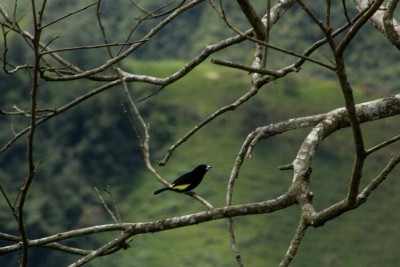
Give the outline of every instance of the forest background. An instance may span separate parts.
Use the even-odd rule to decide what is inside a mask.
[[[27,203],[26,223],[31,237],[35,238],[74,228],[112,222],[94,188],[110,190],[117,203],[123,221],[145,221],[201,211],[204,207],[183,195],[167,192],[153,197],[153,191],[162,185],[146,170],[139,145],[121,105],[125,95],[119,87],[90,98],[87,103],[67,111],[57,119],[39,126],[37,133],[36,157],[41,160]],[[196,192],[220,206],[224,205],[225,190],[231,167],[242,141],[254,128],[295,117],[323,113],[344,105],[332,74],[315,68],[314,64],[306,64],[300,73],[278,81],[261,90],[251,102],[240,107],[240,112],[229,113],[211,123],[184,145],[159,172],[170,181],[202,162],[213,166]],[[365,205],[319,228],[310,230],[293,262],[293,266],[396,266],[400,262],[399,245],[400,172],[398,167]],[[160,159],[171,144],[189,130],[191,126],[218,108],[231,102],[243,93],[250,79],[246,73],[225,68],[209,62],[200,66],[186,77],[154,96],[138,103],[143,116],[151,125],[153,160]],[[87,266],[166,266],[235,266],[224,220],[152,234],[136,236],[127,250],[94,261]],[[126,69],[162,77],[174,72],[207,45],[232,35],[212,8],[206,2],[181,15],[124,62]],[[361,102],[388,96],[399,92],[398,82],[400,53],[375,29],[367,23],[346,53],[346,62],[356,87],[356,101]],[[245,180],[239,180],[234,203],[243,203],[276,197],[291,183],[290,173],[285,179],[277,167],[289,163],[305,135],[305,130],[303,135],[288,134],[262,142],[240,171]],[[298,222],[298,210],[290,208],[276,214],[235,218],[239,246],[245,261],[251,266],[278,266]],[[343,197],[347,177],[341,174],[351,169],[352,157],[347,153],[351,142],[348,137],[349,129],[344,129],[330,138],[317,152],[315,164],[319,166],[312,183],[318,205],[328,205]],[[298,7],[293,7],[285,17],[285,21],[271,31],[270,41],[293,51],[302,51],[306,42],[321,37],[313,23],[304,20]],[[58,32],[61,27],[49,27],[44,34],[49,41],[58,36],[64,47],[100,43],[103,39],[93,18],[84,14],[62,20],[63,33]],[[132,22],[141,12],[129,1],[103,1],[100,10],[106,30],[113,33],[112,40],[123,40]],[[14,181],[26,175],[26,146],[18,141],[0,158],[0,184],[17,195],[19,183]],[[0,108],[9,110],[14,107],[24,110],[29,104],[26,98],[30,82],[23,73],[11,76],[0,71]],[[55,106],[72,100],[77,92],[91,90],[91,81],[43,84],[38,97],[39,102]],[[77,257],[42,248],[35,248],[31,254],[29,266],[65,266]],[[387,133],[399,128],[399,120],[395,117],[364,125],[367,143],[373,144],[388,137]],[[80,8],[91,1],[58,1],[49,1],[46,9],[47,19],[51,21]],[[22,128],[28,119],[23,117],[12,121],[6,116],[0,116],[0,139],[2,147],[12,136],[14,129]],[[70,61],[88,68],[99,63],[99,52],[94,50],[77,50],[67,56]],[[16,37],[8,39],[9,55],[16,63],[29,61],[31,54]],[[252,62],[252,43],[243,43],[241,53],[224,50],[215,55],[234,61]],[[16,232],[6,202],[0,198],[0,232]],[[368,177],[376,175],[387,160],[387,150],[373,158],[364,173]],[[233,1],[224,1],[224,8],[238,27],[248,27]],[[92,247],[109,239],[110,233],[99,236],[82,238],[66,244]],[[136,100],[142,99],[158,89],[155,85],[134,83]],[[0,266],[15,266],[20,254],[12,253],[0,257]],[[163,1],[141,1],[142,7],[149,10],[159,7]],[[272,66],[290,59],[272,52],[270,60]],[[332,15],[340,17],[341,1],[333,1]],[[155,25],[151,23],[139,27],[135,33],[139,36]],[[13,5],[2,2],[9,11]],[[20,0],[19,9],[26,9]]]

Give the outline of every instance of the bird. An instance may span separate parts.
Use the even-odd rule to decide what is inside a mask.
[[[205,164],[201,164],[192,170],[192,171],[182,175],[173,182],[166,187],[155,191],[154,194],[155,195],[167,190],[170,190],[181,193],[182,192],[187,192],[192,190],[198,186],[201,182],[203,178],[206,173],[211,167],[210,165]]]

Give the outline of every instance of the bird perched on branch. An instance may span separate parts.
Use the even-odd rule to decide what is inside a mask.
[[[190,191],[199,185],[207,171],[212,167],[206,164],[202,164],[198,166],[193,170],[185,174],[184,174],[178,178],[172,183],[166,187],[155,191],[154,194],[158,194],[164,191],[169,190],[175,191],[178,192],[186,192]]]

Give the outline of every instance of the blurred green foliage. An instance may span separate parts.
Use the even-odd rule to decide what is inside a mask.
[[[93,187],[105,188],[109,185],[121,211],[123,221],[147,221],[201,211],[205,208],[185,196],[171,192],[154,197],[152,192],[160,186],[145,170],[136,138],[120,104],[123,99],[121,88],[114,88],[40,126],[37,133],[36,158],[42,161],[33,186],[26,209],[29,233],[32,238],[79,227],[112,222],[109,216],[102,208]],[[205,162],[214,166],[196,191],[217,206],[224,206],[226,183],[237,152],[246,135],[257,127],[299,116],[322,113],[343,105],[335,81],[307,79],[294,76],[263,88],[252,100],[233,112],[229,112],[201,130],[174,153],[167,166],[158,168],[160,173],[169,181],[197,164]],[[393,211],[400,201],[394,192],[399,185],[397,169],[364,206],[319,229],[310,229],[294,262],[294,266],[331,266],[362,266],[369,262],[385,261],[386,266],[395,266],[398,259],[397,252],[391,248],[396,244],[395,234],[399,215]],[[145,119],[150,123],[153,161],[161,158],[169,146],[203,118],[218,108],[233,101],[249,89],[247,75],[209,64],[205,64],[178,83],[168,87],[149,99],[138,103]],[[159,266],[165,264],[179,266],[232,266],[234,262],[224,220],[183,229],[135,237],[129,250],[93,261],[89,266]],[[273,198],[284,192],[291,183],[291,172],[279,172],[276,167],[290,163],[308,130],[299,130],[262,141],[256,148],[251,159],[245,162],[235,189],[234,203],[245,203]],[[237,237],[245,262],[251,266],[277,265],[285,251],[296,226],[299,214],[297,209],[292,208],[273,214],[235,218]],[[312,180],[316,208],[321,209],[344,198],[352,160],[350,130],[344,129],[327,139],[317,152]],[[25,148],[21,139],[2,158],[0,180],[13,198],[26,172]],[[397,125],[394,118],[365,125],[366,142],[371,146],[389,135]],[[74,257],[38,248],[31,254],[33,266],[57,266],[56,262],[71,262]],[[134,64],[138,71],[152,70],[154,75],[169,74],[185,62],[143,62],[135,60],[126,65]],[[384,151],[370,161],[364,174],[364,184],[381,170],[389,158],[390,151]],[[92,237],[67,243],[89,248],[113,238],[111,233],[96,238]],[[4,201],[0,201],[2,229],[13,230],[14,223]],[[133,84],[133,97],[138,100],[158,89],[144,84]],[[359,102],[378,97],[357,89],[356,95]],[[10,129],[10,121],[1,119],[2,129]],[[371,251],[360,259],[353,254],[355,250],[360,254],[364,251]],[[1,260],[15,262],[15,255],[7,255]],[[1,131],[2,144],[9,136],[6,131]],[[52,101],[61,101],[54,93]],[[376,231],[369,231],[370,227],[377,227]],[[363,243],[360,239],[370,240]]]
[[[226,38],[237,34],[229,28],[205,0],[204,2],[178,16],[147,42],[136,50],[130,57],[144,60],[189,59],[198,54],[208,45],[216,43]],[[398,88],[392,81],[400,71],[400,65],[395,63],[400,60],[400,56],[383,35],[367,23],[358,34],[346,52],[347,69],[355,77],[363,77],[363,86],[370,89],[377,88],[394,91]],[[43,42],[48,43],[54,49],[81,46],[98,45],[103,43],[103,37],[97,22],[96,5],[54,23],[58,19],[94,3],[89,0],[70,0],[67,5],[64,1],[58,0],[47,3],[44,21],[50,25],[42,33]],[[136,41],[144,37],[148,31],[166,17],[164,16],[143,20],[145,16],[130,0],[116,2],[110,1],[102,1],[98,9],[109,43],[119,43]],[[287,13],[270,31],[270,43],[301,54],[310,45],[323,37],[323,33],[298,5],[294,5]],[[85,49],[62,52],[62,55],[73,63],[83,68],[94,67],[104,59],[99,56],[99,51],[106,52],[104,48],[91,50]],[[251,42],[247,41],[217,53],[215,57],[219,57],[227,60],[250,64],[253,54],[246,51],[252,51],[253,46]],[[30,48],[11,32],[8,36],[9,46],[8,57],[15,65],[26,63],[26,59],[31,57]],[[251,27],[239,10],[236,2],[224,1],[223,7],[228,19],[237,28],[243,31]],[[269,64],[271,68],[279,68],[294,62],[295,57],[271,49],[269,55],[270,59]],[[138,1],[142,9],[160,14],[178,5],[178,2],[166,6],[164,1]],[[347,21],[343,11],[342,1],[333,1],[331,11],[331,27],[339,27]],[[18,0],[19,22],[23,27],[32,21],[28,11],[31,4],[28,0]],[[330,78],[334,74],[313,64],[307,64],[302,67],[306,72],[315,77]],[[325,2],[317,1],[305,1],[320,20],[325,22]],[[327,45],[311,56],[328,64],[332,60],[332,56]],[[254,2],[261,15],[266,9],[266,2]],[[7,8],[10,17],[13,13],[13,0],[2,4]],[[354,16],[357,12],[351,3],[347,3],[348,16]],[[113,55],[119,53],[120,47],[111,47]],[[340,42],[340,36],[335,41]]]
[[[94,186],[101,190],[110,186],[124,222],[148,221],[202,211],[204,207],[186,196],[168,192],[155,196],[151,193],[161,185],[145,171],[138,142],[120,103],[126,100],[120,87],[105,92],[37,127],[35,158],[41,162],[28,198],[26,219],[29,237],[34,238],[80,227],[113,222],[102,208]],[[225,191],[231,168],[244,138],[257,127],[296,117],[326,112],[344,105],[338,84],[331,79],[333,75],[307,63],[302,71],[266,86],[253,99],[236,110],[225,114],[207,125],[178,149],[165,167],[159,167],[158,171],[169,181],[200,163],[207,163],[213,166],[196,192],[218,206],[225,205]],[[396,266],[400,260],[397,250],[400,215],[396,209],[400,203],[397,191],[400,187],[398,167],[365,205],[318,229],[309,229],[292,266]],[[188,76],[138,104],[144,118],[150,124],[152,155],[153,162],[162,157],[168,147],[204,118],[219,108],[234,101],[248,90],[250,78],[247,74],[207,63],[200,66]],[[225,220],[133,238],[130,249],[97,259],[87,266],[235,266],[235,261],[230,247]],[[185,65],[184,60],[198,53],[207,45],[232,35],[206,2],[182,15],[146,45],[137,50],[125,63],[124,69],[164,78]],[[277,167],[291,162],[308,130],[302,129],[259,142],[250,160],[245,161],[235,188],[234,203],[245,203],[273,198],[284,192],[291,183],[291,173],[278,171]],[[357,85],[356,100],[360,102],[386,96],[398,86],[393,81],[399,70],[398,55],[376,31],[366,26],[347,53],[350,73]],[[249,266],[277,266],[285,252],[299,220],[299,211],[293,207],[273,214],[235,218],[237,240],[245,263]],[[312,182],[316,208],[321,209],[345,197],[352,161],[351,133],[347,128],[326,139],[318,149],[313,167]],[[102,43],[92,8],[77,18],[73,16],[47,28],[44,37],[55,48]],[[298,8],[294,8],[271,32],[271,42],[299,52],[304,50],[306,41],[317,40],[321,36]],[[140,14],[129,1],[103,1],[100,9],[111,43],[124,41]],[[0,182],[13,201],[27,172],[25,138],[22,138],[0,157]],[[63,83],[40,83],[39,106],[45,108],[57,107],[93,89],[93,83],[80,81]],[[0,107],[10,111],[14,105],[22,109],[28,108],[29,80],[23,71],[10,77],[0,72]],[[398,119],[391,118],[364,125],[367,146],[372,146],[391,136],[398,125]],[[33,249],[29,266],[64,266],[78,257],[44,249]],[[46,21],[51,22],[91,1],[60,1],[49,2]],[[13,130],[21,130],[28,124],[28,118],[22,116],[12,120],[5,116],[0,116],[0,141],[3,146],[13,135]],[[386,149],[369,160],[363,179],[363,186],[385,166],[392,152],[399,149],[398,145],[391,150]],[[91,67],[101,62],[98,51],[83,50],[63,53],[68,59],[82,67]],[[232,48],[216,55],[221,59],[250,62],[252,45],[246,42],[239,45],[240,53]],[[10,58],[16,65],[30,59],[30,51],[15,37],[10,37]],[[3,198],[0,202],[0,230],[16,234],[15,221]],[[113,238],[115,234],[104,234],[99,236],[83,238],[66,244],[90,249]],[[136,102],[158,90],[157,86],[135,83],[129,86]],[[230,2],[225,0],[228,14],[240,29],[247,29],[247,24]],[[269,66],[278,68],[294,59],[272,51]],[[130,40],[139,39],[160,20],[154,19],[140,25]],[[0,266],[15,266],[19,255],[15,253],[0,257]],[[162,1],[143,1],[143,8],[154,10]],[[316,56],[323,60],[329,59],[329,54],[321,53]],[[332,11],[338,18],[341,10],[336,6]],[[30,7],[19,1],[21,9]],[[324,10],[316,5],[315,10]]]

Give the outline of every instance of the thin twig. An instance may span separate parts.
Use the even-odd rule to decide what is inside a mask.
[[[115,211],[117,221],[115,222],[118,223],[122,223],[121,218],[118,206],[117,205],[117,201],[114,197],[112,193],[112,191],[109,185],[103,190],[109,195],[111,201],[112,201],[114,211]]]
[[[77,50],[93,49],[102,48],[106,48],[116,46],[124,46],[131,45],[148,41],[148,39],[143,39],[141,40],[129,42],[119,43],[110,43],[95,45],[88,45],[72,47],[63,48],[59,49],[47,50],[42,52],[42,55],[51,54],[61,52],[65,52]]]
[[[189,196],[198,201],[205,206],[210,210],[216,208],[213,205],[203,198],[199,196],[199,195],[192,191],[188,192],[185,192],[185,194]]]
[[[50,112],[42,117],[36,121],[36,125],[40,125],[40,124],[45,122],[55,116],[66,111],[79,104],[102,92],[115,86],[120,84],[122,82],[119,80],[115,80],[115,81],[108,83],[97,88],[85,94],[78,97],[66,104]],[[30,126],[29,126],[15,134],[14,137],[5,144],[3,146],[0,150],[0,155],[6,151],[13,144],[20,138],[30,131]]]
[[[9,208],[12,214],[16,220],[17,221],[18,221],[18,217],[16,213],[15,214],[15,209],[5,191],[6,190],[4,190],[2,185],[0,183],[0,190],[3,196],[6,201]]]
[[[342,4],[344,12],[345,17],[348,23],[351,23],[351,20],[348,13],[347,9],[346,0],[342,0]]]
[[[106,202],[105,202],[98,189],[96,188],[98,187],[94,187],[94,189],[98,195],[99,199],[100,197],[101,203],[102,205],[112,218],[115,223],[121,223],[114,214],[108,206]]]
[[[228,225],[228,229],[231,246],[235,257],[236,262],[237,262],[240,267],[244,267],[244,264],[242,259],[240,253],[236,240],[234,230],[233,223],[233,219],[229,217],[230,218],[227,218]]]
[[[230,104],[219,109],[204,119],[177,141],[169,148],[164,156],[161,160],[158,160],[158,164],[162,166],[166,164],[166,163],[172,155],[173,152],[199,130],[213,120],[225,112],[235,110],[239,106],[248,100],[256,94],[259,88],[253,86],[248,92],[239,98],[234,102]]]
[[[366,153],[368,155],[373,153],[395,142],[400,140],[400,135],[398,135],[379,144],[367,150]]]
[[[361,192],[358,196],[358,204],[364,203],[368,198],[373,191],[378,188],[378,187],[387,177],[391,172],[400,162],[400,154],[398,154],[392,156],[389,162],[382,171],[382,172],[369,182],[369,183]]]
[[[131,234],[127,232],[122,232],[122,234],[118,237],[99,248],[86,255],[78,260],[72,264],[68,265],[68,267],[76,267],[81,266],[96,258],[97,257],[104,255],[110,250],[116,251],[122,249],[126,247],[126,242],[131,236]]]
[[[86,255],[88,254],[92,251],[73,247],[64,245],[60,243],[56,242],[51,242],[53,243],[48,243],[36,246],[45,248],[52,249],[68,253],[78,255]],[[11,241],[17,243],[21,242],[21,238],[18,236],[8,234],[0,232],[0,239],[2,240],[6,240]],[[1,249],[0,247],[0,256],[2,256],[12,252],[16,250],[15,247],[9,247],[5,250],[3,246]],[[35,242],[35,241],[30,240],[29,243],[29,247],[36,247]]]
[[[288,73],[289,72],[280,72],[278,71],[268,70],[264,68],[257,68],[246,66],[236,63],[222,60],[216,59],[212,59],[211,62],[215,64],[229,67],[247,71],[251,73],[256,73],[268,75],[278,78],[278,77],[282,77]]]
[[[364,10],[363,15],[359,17],[359,19],[354,22],[351,28],[346,34],[338,45],[335,53],[342,54],[349,44],[360,30],[370,19],[381,6],[384,1],[385,0],[377,0],[373,2],[372,2],[366,10]]]
[[[82,8],[72,12],[53,21],[48,23],[43,26],[41,26],[41,30],[54,24],[69,17],[85,10],[97,4],[99,2],[97,1]]]
[[[105,28],[102,22],[101,13],[100,15],[100,10],[101,0],[99,0],[97,3],[96,12],[96,16],[98,25],[100,29],[101,35],[102,33],[103,42],[106,44],[110,43],[108,41],[108,40]],[[113,57],[113,53],[112,55],[111,47],[110,46],[106,46],[107,51],[110,58],[111,60]]]

